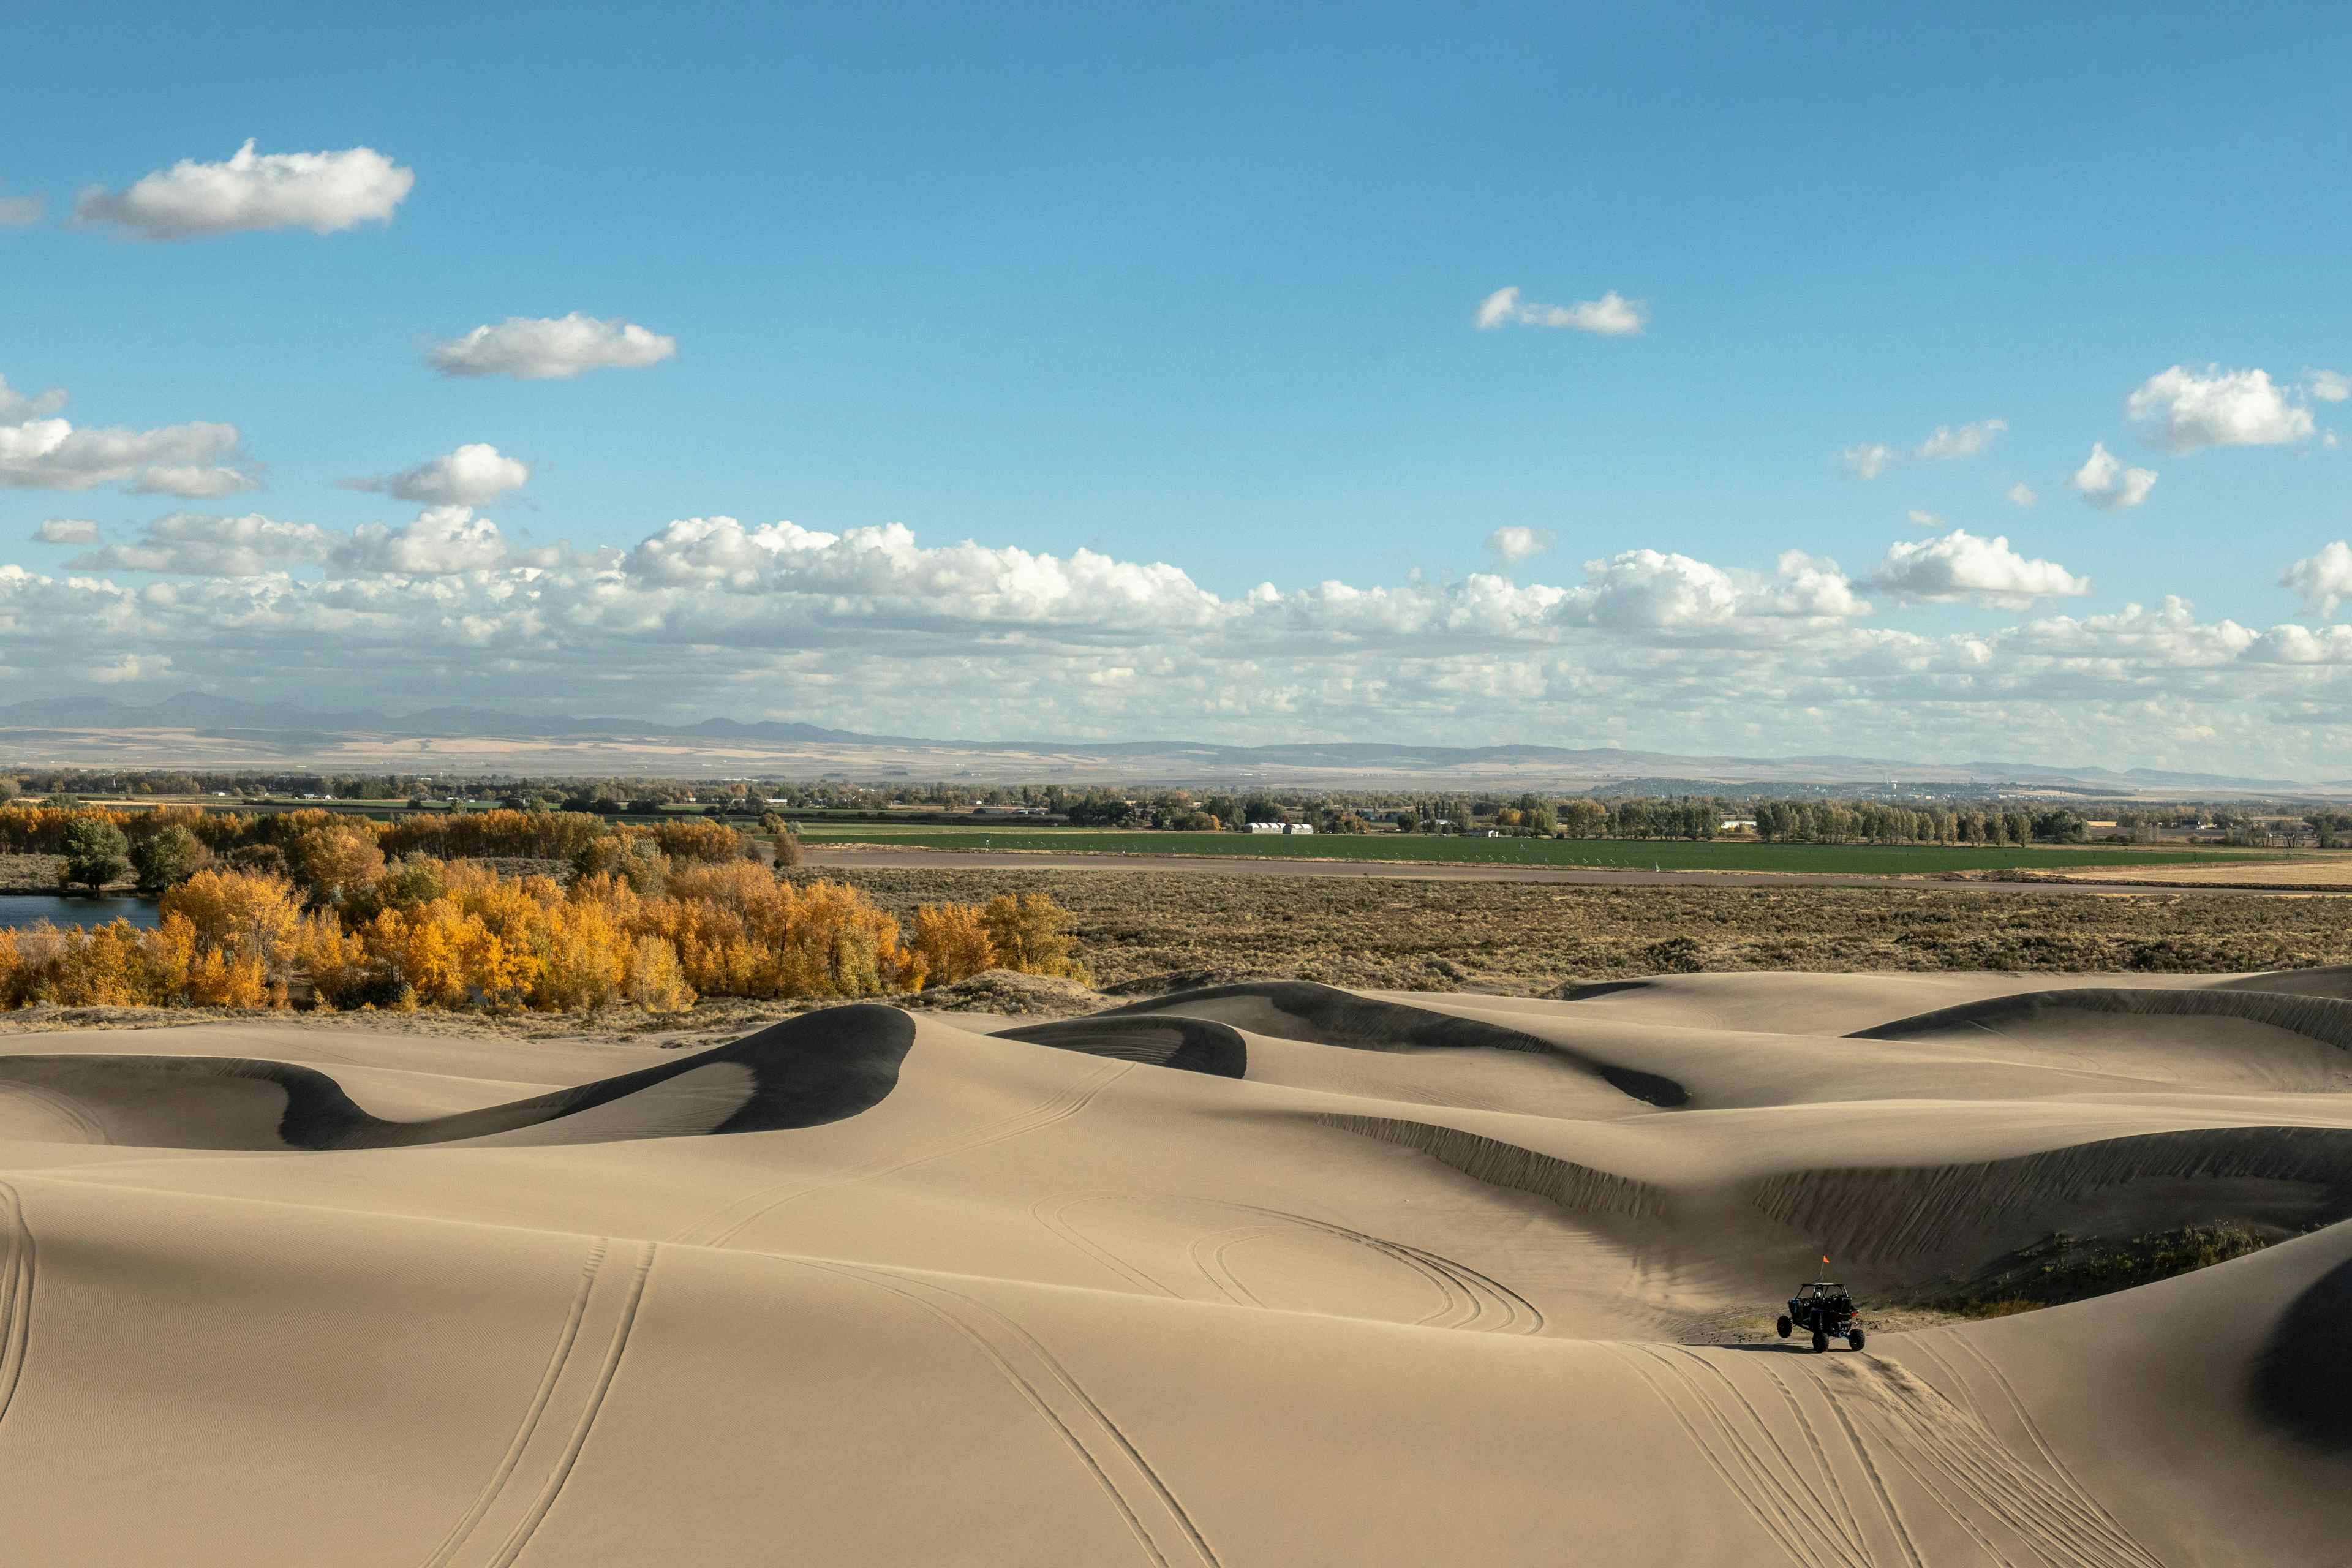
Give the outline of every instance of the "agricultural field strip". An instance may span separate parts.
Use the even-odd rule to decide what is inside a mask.
[[[1632,840],[1489,839],[1440,836],[1254,835],[1180,832],[913,827],[803,825],[800,837],[810,846],[867,844],[906,848],[1025,851],[1066,854],[1192,856],[1639,869],[1932,876],[1949,872],[2203,865],[2229,861],[2256,862],[2284,858],[2258,851],[2133,848],[1832,845]]]

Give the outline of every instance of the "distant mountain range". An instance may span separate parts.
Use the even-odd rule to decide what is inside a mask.
[[[748,724],[718,717],[687,728],[633,720],[521,715],[456,706],[392,716],[374,710],[308,712],[192,691],[146,707],[104,699],[43,699],[0,707],[0,728],[220,729],[313,733],[351,732],[425,737],[548,737],[601,735],[698,735],[726,739],[930,744],[909,739],[865,735],[794,722],[762,721]]]
[[[2120,770],[1982,760],[1944,764],[1832,753],[1784,757],[1696,756],[1619,749],[1523,745],[1465,747],[1374,742],[1303,742],[1246,747],[1192,742],[953,741],[864,733],[793,721],[711,719],[683,726],[611,717],[524,715],[456,705],[396,715],[373,710],[307,712],[191,691],[148,706],[106,699],[47,698],[0,706],[0,761],[82,761],[128,766],[358,766],[564,772],[752,771],[761,767],[858,773],[1043,778],[1059,772],[1170,783],[1286,777],[1466,779],[1592,787],[1641,779],[1694,784],[1994,785],[2135,794],[2170,792],[2285,795],[2352,793],[2352,784],[2148,769]],[[467,742],[462,755],[433,750],[441,742]]]

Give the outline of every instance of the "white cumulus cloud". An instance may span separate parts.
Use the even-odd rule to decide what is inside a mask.
[[[2280,578],[2280,584],[2299,594],[2308,614],[2331,619],[2338,606],[2352,595],[2352,546],[2340,540],[2326,545],[2315,554],[2294,563]]]
[[[89,667],[86,671],[87,679],[99,684],[117,684],[155,679],[169,673],[174,662],[170,656],[154,654],[125,654],[106,664]]]
[[[1553,618],[1622,631],[1689,631],[1789,618],[1841,618],[1868,612],[1834,562],[1797,552],[1783,552],[1771,576],[1725,569],[1680,553],[1642,549],[1584,563],[1585,583],[1567,592],[1549,611]]]
[[[95,185],[80,193],[73,216],[78,224],[114,226],[150,240],[173,240],[249,231],[302,227],[323,236],[371,221],[386,223],[415,184],[415,173],[364,145],[341,151],[257,154],[250,139],[227,161],[209,163],[188,159],[142,177],[120,194]]]
[[[458,504],[430,507],[411,522],[394,529],[382,524],[361,525],[333,553],[334,565],[344,570],[417,575],[441,575],[494,569],[509,564],[507,543],[494,521],[475,516],[471,509]]]
[[[1941,529],[1947,521],[1940,514],[1913,507],[1906,511],[1906,521],[1911,526],[1927,529]]]
[[[2008,428],[2004,420],[1994,418],[1955,426],[1939,426],[1914,450],[1914,456],[1926,460],[1950,460],[1974,457],[1988,449],[1996,438]]]
[[[2021,480],[2013,484],[2004,492],[2005,498],[2011,505],[2023,509],[2030,509],[2038,503],[2039,497],[2036,491],[2025,481]]]
[[[261,488],[258,477],[249,471],[226,465],[200,463],[160,464],[148,466],[128,488],[131,494],[167,495],[186,499],[214,499]]]
[[[406,470],[383,477],[341,480],[342,488],[384,494],[425,505],[484,506],[525,485],[531,472],[525,463],[503,454],[490,444],[471,443]]]
[[[52,388],[36,395],[20,394],[11,388],[5,375],[0,375],[0,423],[19,422],[46,417],[56,414],[65,406],[68,396],[62,388]]]
[[[2040,597],[2081,595],[2089,592],[2089,580],[2073,574],[2053,561],[2027,558],[2011,548],[2005,536],[1981,537],[1958,529],[1937,539],[1898,542],[1893,545],[1870,584],[1909,597],[1937,601],[1966,600],[2019,608]]]
[[[279,521],[257,513],[236,517],[179,511],[153,521],[135,542],[109,545],[75,559],[70,569],[88,571],[114,570],[214,577],[257,576],[285,570],[288,565],[325,561],[332,541],[327,531],[312,524]]]
[[[2201,374],[2177,364],[2149,378],[2126,398],[2126,412],[2150,443],[2171,453],[2185,454],[2213,447],[2286,446],[2310,437],[2315,429],[2309,410],[2294,404],[2263,370],[2224,371],[2213,365]]]
[[[1550,551],[1556,543],[1556,536],[1552,531],[1519,525],[1507,525],[1494,530],[1486,537],[1486,550],[1490,556],[1506,566],[1514,565]]]
[[[2322,369],[2306,372],[2305,384],[2310,395],[2321,401],[2332,403],[2342,402],[2352,396],[2352,378],[2338,371]]]
[[[100,536],[99,525],[93,521],[68,519],[49,519],[39,524],[33,537],[41,543],[67,545],[92,545],[98,542]]]
[[[677,340],[620,319],[599,320],[576,311],[557,319],[509,318],[500,324],[478,326],[461,337],[436,344],[428,352],[427,362],[446,374],[455,376],[505,375],[526,380],[571,378],[588,371],[605,368],[645,368],[676,356]]]
[[[2103,510],[2128,510],[2141,505],[2147,498],[2159,476],[2153,470],[2126,465],[2108,452],[2104,444],[2095,442],[2090,455],[2084,465],[2070,478],[2069,484],[2089,503]]]
[[[1481,303],[1475,321],[1481,331],[1514,324],[1570,329],[1601,335],[1639,335],[1648,321],[1647,309],[1640,302],[1626,299],[1612,289],[1597,300],[1563,306],[1521,300],[1521,289],[1515,286],[1496,289]]]
[[[130,564],[49,574],[0,562],[0,637],[10,681],[87,691],[94,676],[170,680],[300,709],[440,706],[453,689],[509,710],[788,718],[901,734],[1122,736],[1156,732],[1246,742],[1284,735],[1503,741],[1534,732],[1590,733],[1616,743],[1685,752],[1841,751],[1927,759],[2115,757],[2138,765],[2342,777],[2337,730],[2352,720],[2352,624],[2253,627],[2199,620],[2184,600],[1938,632],[1874,623],[1861,595],[2048,603],[2089,586],[2060,566],[2026,558],[2003,539],[1947,534],[1896,547],[1875,578],[1854,581],[1831,560],[1792,550],[1758,570],[1654,549],[1606,553],[1559,583],[1518,581],[1496,572],[1385,582],[1322,581],[1217,595],[1170,563],[952,541],[931,545],[898,523],[838,530],[688,517],[650,530],[633,551],[519,550],[479,518],[457,508],[401,527],[324,533],[226,518],[151,528],[136,547],[167,553],[163,563],[237,569],[156,574]],[[2322,606],[2352,585],[2352,547],[2323,552],[2300,578]]]
[[[1875,479],[1899,460],[1899,454],[1891,447],[1882,444],[1866,444],[1847,447],[1841,456],[1844,465],[1855,477],[1864,480]]]
[[[40,221],[45,212],[45,198],[38,195],[11,196],[0,195],[0,227],[21,227],[33,226]]]
[[[64,390],[53,388],[36,395],[19,394],[0,377],[0,488],[80,490],[118,483],[137,493],[206,498],[259,487],[259,479],[241,466],[241,436],[235,425],[191,422],[145,430],[119,427],[79,427],[58,413],[68,402]]]
[[[80,490],[119,482],[139,492],[207,497],[256,487],[258,482],[249,472],[232,466],[242,442],[236,426],[194,422],[142,431],[119,427],[78,427],[60,416],[0,425],[0,488]]]

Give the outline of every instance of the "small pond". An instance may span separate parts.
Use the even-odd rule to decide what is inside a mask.
[[[72,896],[44,894],[0,894],[0,930],[27,928],[46,920],[58,926],[73,925],[87,926],[104,924],[118,919],[128,920],[134,927],[152,928],[161,923],[155,901],[129,895]]]

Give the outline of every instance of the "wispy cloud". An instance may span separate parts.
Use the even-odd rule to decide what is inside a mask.
[[[1497,289],[1482,302],[1475,319],[1480,331],[1510,325],[1563,328],[1610,337],[1642,333],[1650,317],[1645,306],[1610,289],[1599,299],[1562,306],[1523,300],[1517,286]]]
[[[1906,451],[1885,443],[1865,443],[1846,447],[1840,456],[1843,465],[1853,476],[1865,481],[1875,479],[1906,460],[1939,461],[1962,459],[1981,455],[2008,427],[2004,419],[1993,418],[1955,426],[1939,426],[1928,437]]]

